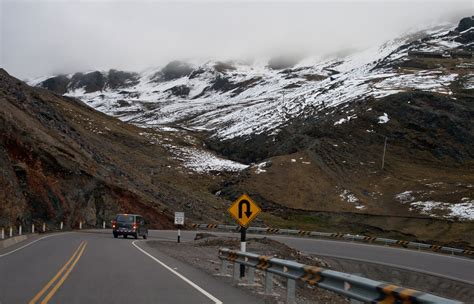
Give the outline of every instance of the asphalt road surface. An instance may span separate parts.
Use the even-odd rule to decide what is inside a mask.
[[[209,275],[165,255],[146,245],[145,241],[136,241],[132,239],[114,239],[111,234],[70,232],[37,237],[0,251],[0,304],[19,303],[161,303],[257,303],[261,301],[245,291],[223,281],[218,277]]]
[[[132,303],[259,303],[262,301],[243,290],[237,288],[215,276],[207,274],[161,253],[157,249],[149,247],[144,240],[113,238],[110,230],[96,230],[90,231],[61,233],[35,237],[26,241],[0,251],[0,304],[17,303]],[[270,237],[297,249],[308,253],[362,260],[405,268],[451,278],[469,283],[474,285],[474,260],[460,257],[397,248],[346,242],[287,236],[275,236]],[[164,231],[150,230],[149,239],[176,240],[176,231]],[[185,241],[194,240],[196,231],[183,231],[181,239]],[[239,236],[235,233],[222,233],[212,231],[210,233]],[[262,237],[265,235],[248,235],[248,237]]]

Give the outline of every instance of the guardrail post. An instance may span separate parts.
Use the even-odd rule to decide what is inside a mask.
[[[296,294],[295,296],[296,290],[296,283],[294,279],[287,278],[287,299],[286,303],[288,304],[292,304],[296,303],[295,300]]]
[[[79,224],[79,229],[82,229],[82,221],[80,221]]]
[[[32,224],[32,233],[35,233],[35,226],[36,225]]]
[[[44,222],[42,226],[42,231],[45,232],[46,230],[46,225]]]
[[[350,304],[363,304],[365,303],[356,299],[350,298],[349,301]],[[352,275],[361,276],[363,275],[360,273],[352,273]],[[346,286],[346,282],[344,282],[345,287]],[[348,287],[350,286],[349,284]]]
[[[22,235],[22,225],[20,225],[19,228],[19,235]]]
[[[103,226],[102,224],[104,230],[106,228],[106,224],[104,220],[103,222]]]
[[[5,232],[3,226],[1,229],[1,239],[4,239],[5,237]]]
[[[221,275],[225,275],[225,273],[227,269],[226,270],[227,266],[227,261],[225,259],[221,259],[221,267],[220,271]]]
[[[240,270],[240,264],[238,263],[234,263],[233,272],[233,279],[234,281],[238,281],[239,280]]]
[[[60,230],[63,230],[63,221],[61,221],[60,224]]]
[[[13,235],[13,229],[11,225],[9,228],[9,237],[11,238]]]
[[[273,280],[273,274],[267,271],[265,271],[265,295],[269,295],[272,294]]]
[[[247,283],[252,285],[255,284],[255,268],[251,267],[246,268],[248,269],[248,275],[247,273],[248,278],[247,279]]]

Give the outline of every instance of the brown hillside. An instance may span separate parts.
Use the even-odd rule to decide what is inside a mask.
[[[206,221],[214,217],[215,209],[223,209],[223,203],[207,192],[205,187],[206,179],[194,179],[182,171],[174,169],[179,166],[164,148],[151,142],[150,137],[161,137],[159,133],[130,125],[91,109],[78,100],[63,97],[47,90],[30,87],[0,69],[0,169],[0,226],[47,220],[48,225],[56,226],[62,219],[67,227],[75,225],[82,219],[88,226],[110,220],[116,212],[134,212],[144,214],[154,227],[167,228],[172,227],[172,215],[175,210],[184,210],[191,219]],[[201,208],[193,208],[197,203]],[[146,130],[148,137],[142,135]]]

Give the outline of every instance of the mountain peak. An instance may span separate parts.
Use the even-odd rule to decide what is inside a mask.
[[[472,17],[466,17],[461,19],[457,28],[456,29],[457,31],[462,32],[471,28],[474,27],[474,16],[470,16]]]

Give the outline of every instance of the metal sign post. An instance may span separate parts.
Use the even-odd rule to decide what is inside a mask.
[[[184,219],[185,217],[184,212],[175,212],[174,224],[177,226],[177,242],[180,243],[181,235],[181,227],[185,226],[184,225]]]
[[[241,236],[240,251],[245,252],[246,252],[246,232],[247,228],[242,226],[241,225],[240,231],[241,229]],[[245,277],[245,266],[244,264],[240,264],[240,276],[241,278]]]
[[[229,207],[228,212],[231,214],[241,227],[240,229],[241,235],[240,251],[246,252],[246,232],[247,228],[251,221],[255,219],[261,211],[260,207],[247,195],[243,194]],[[240,276],[241,278],[245,276],[245,265],[240,264]]]

